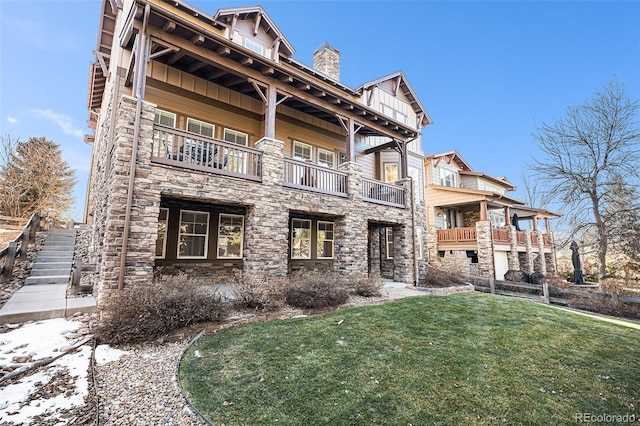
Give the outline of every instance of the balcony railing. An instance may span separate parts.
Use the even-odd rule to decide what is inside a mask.
[[[284,186],[291,187],[338,196],[347,197],[347,181],[348,173],[292,159],[284,158]]]
[[[516,231],[516,237],[518,246],[519,245],[526,245],[526,239],[525,232],[523,231]]]
[[[405,192],[404,187],[379,181],[363,178],[362,191],[363,200],[374,203],[398,207],[405,207]]]
[[[437,230],[437,237],[438,243],[462,243],[464,244],[475,243],[477,239],[476,227],[466,227],[464,228],[441,229]]]
[[[497,228],[493,228],[492,231],[493,237],[493,241],[499,243],[510,243],[509,234],[508,230],[507,229]]]
[[[549,234],[544,234],[542,235],[543,241],[543,246],[546,247],[550,247],[552,246],[551,242],[551,238]]]
[[[537,234],[533,234],[532,232],[531,237],[531,243],[533,247],[539,247],[538,238]]]
[[[155,123],[151,158],[154,163],[164,164],[223,175],[242,178],[261,182],[262,170],[262,155],[260,151],[192,133],[161,125]]]

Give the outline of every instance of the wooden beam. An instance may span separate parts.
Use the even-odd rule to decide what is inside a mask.
[[[227,74],[229,72],[228,71],[220,69],[217,69],[207,74],[206,79],[209,80],[214,80]]]
[[[367,105],[370,106],[371,106],[373,98],[373,88],[369,88],[368,90],[367,97]]]
[[[175,53],[167,60],[167,64],[170,65],[174,64],[176,62],[185,56],[186,52],[184,51],[180,51]]]
[[[176,27],[176,23],[171,21],[167,21],[163,27],[163,30],[168,33],[172,33],[175,29]]]
[[[393,96],[396,97],[397,97],[397,92],[399,88],[401,81],[401,76],[397,76],[395,80],[393,90]]]
[[[257,16],[256,17],[254,23],[253,34],[255,37],[258,33],[258,31],[259,29],[262,16],[261,12],[255,15]]]
[[[302,82],[298,82],[296,85],[297,88],[301,90],[308,91],[312,90],[311,89],[311,87],[309,84]]]
[[[197,61],[195,62],[187,68],[187,70],[189,73],[193,73],[198,70],[202,68],[207,65],[206,63],[199,61]]]
[[[239,61],[240,64],[244,66],[249,66],[253,64],[253,58],[249,57],[245,57]]]
[[[293,77],[286,75],[282,75],[279,80],[284,83],[288,83],[288,84],[293,82]]]
[[[275,71],[276,70],[272,67],[268,67],[266,66],[262,68],[260,70],[263,75],[274,75]]]
[[[102,70],[102,74],[107,77],[109,70],[105,61],[105,57],[108,58],[111,56],[104,53],[95,51],[93,52],[98,60],[98,61]]]
[[[222,46],[215,50],[215,52],[219,55],[222,56],[226,56],[230,54],[230,48],[226,46]]]
[[[204,43],[205,39],[205,37],[204,36],[200,34],[196,34],[191,38],[191,42],[195,45],[200,45]]]

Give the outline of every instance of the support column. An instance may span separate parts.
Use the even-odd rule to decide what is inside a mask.
[[[275,137],[276,107],[277,109],[277,91],[274,85],[269,85],[266,90],[265,113],[265,127],[264,134],[266,138],[274,139]]]
[[[128,96],[122,96],[118,106],[118,118],[116,126],[113,157],[110,171],[105,183],[102,196],[106,199],[102,240],[102,257],[99,269],[98,305],[102,304],[117,293],[121,262],[121,256],[128,191],[130,165],[132,152],[136,104],[136,100]],[[155,244],[157,237],[157,224],[160,202],[160,191],[157,185],[152,185],[150,161],[153,135],[153,124],[155,105],[143,101],[139,130],[138,148],[128,241],[127,241],[124,276],[124,287],[136,283],[147,283],[151,281],[155,262]]]
[[[400,282],[411,284],[413,283],[413,235],[411,227],[412,226],[404,225],[393,226],[393,235],[394,247],[393,260],[394,264],[393,277],[393,281]]]
[[[508,229],[510,246],[510,250],[508,254],[508,266],[510,270],[520,270],[520,266],[518,253],[517,232],[515,226],[509,224]]]
[[[378,227],[368,228],[369,242],[369,275],[381,275],[381,263],[380,261],[382,253],[381,250],[382,241],[380,235],[380,228]]]
[[[521,270],[530,273],[534,272],[534,268],[532,255],[533,255],[532,251],[531,230],[525,228],[525,237],[526,251],[520,258],[520,262]]]
[[[495,276],[494,258],[491,221],[484,220],[476,222],[476,232],[479,270],[482,277],[491,278]]]
[[[535,247],[538,249],[538,256],[534,262],[534,268],[535,272],[539,272],[545,275],[547,274],[547,269],[546,260],[544,252],[544,246],[543,233],[537,230],[532,232],[532,235],[536,235],[537,243]]]
[[[248,273],[256,274],[264,274],[281,279],[286,278],[288,266],[289,211],[283,208],[277,197],[264,197],[248,209],[245,224],[245,240],[243,270]],[[284,142],[269,138],[264,138],[256,143],[256,149],[263,152],[262,161],[263,183],[271,187],[282,185],[284,177],[283,148]]]
[[[346,153],[348,162],[355,162],[355,123],[353,118],[349,118],[348,121],[347,137],[346,144],[346,148],[347,152]]]

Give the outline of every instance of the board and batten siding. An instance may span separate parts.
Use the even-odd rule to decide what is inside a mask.
[[[381,113],[383,112],[382,103],[407,116],[407,124],[416,129],[417,118],[416,114],[402,93],[398,92],[398,98],[392,95],[394,80],[390,80],[381,83],[378,87],[373,88],[373,94],[371,104],[370,106]],[[364,98],[366,101],[366,92]]]

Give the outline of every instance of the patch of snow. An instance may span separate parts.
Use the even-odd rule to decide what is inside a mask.
[[[126,354],[129,352],[114,348],[108,345],[100,345],[96,347],[94,356],[96,361],[96,365],[103,365],[114,361],[118,361],[122,355]]]
[[[69,341],[64,337],[68,332],[75,331],[83,325],[79,322],[73,321],[68,321],[64,319],[52,319],[25,324],[19,328],[3,334],[2,339],[3,343],[0,356],[0,366],[6,366],[10,364],[16,364],[12,361],[14,356],[23,356],[34,353],[31,362],[53,357],[59,354],[60,347],[69,346]]]
[[[83,406],[88,395],[88,372],[91,354],[91,347],[85,345],[80,347],[77,352],[67,354],[48,365],[43,367],[36,373],[26,376],[15,383],[3,387],[0,393],[0,419],[7,425],[28,425],[37,424],[34,416],[40,416],[49,419],[64,420],[58,418],[56,413],[61,411]],[[50,382],[54,376],[61,372],[67,372],[74,380],[72,389],[49,398],[43,397],[29,401],[29,397],[37,389]]]

